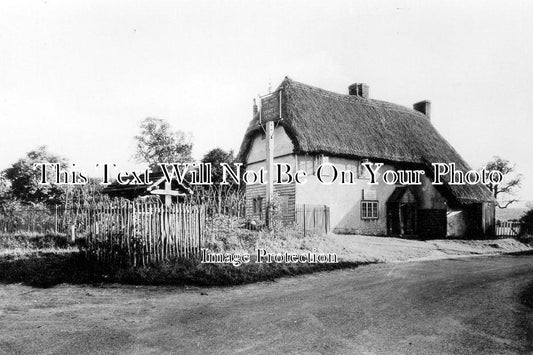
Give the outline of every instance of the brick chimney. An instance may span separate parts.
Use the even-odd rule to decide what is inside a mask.
[[[253,117],[255,117],[258,113],[258,106],[257,106],[255,98],[253,100]]]
[[[428,120],[430,119],[431,113],[431,103],[429,100],[425,100],[423,101],[418,102],[414,104],[413,105],[413,109],[417,111],[422,113],[427,116]]]
[[[369,85],[362,83],[354,83],[348,87],[349,93],[349,95],[352,95],[367,99],[369,98]]]

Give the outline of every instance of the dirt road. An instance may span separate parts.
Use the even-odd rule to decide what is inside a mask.
[[[498,256],[406,263],[373,265],[351,270],[337,271],[239,287],[214,289],[143,287],[85,287],[64,285],[49,289],[41,289],[18,285],[0,285],[0,352],[9,353],[292,353],[410,353],[431,354],[450,353],[495,354],[533,352],[533,311],[520,303],[520,293],[533,279],[533,256]]]

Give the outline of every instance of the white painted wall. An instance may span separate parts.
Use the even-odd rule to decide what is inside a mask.
[[[278,157],[284,155],[293,153],[294,149],[293,143],[286,133],[284,128],[281,126],[277,126],[274,131],[274,157]],[[260,134],[255,137],[252,143],[251,147],[246,160],[248,164],[264,161],[266,156],[266,143],[264,138]]]
[[[296,186],[296,204],[328,205],[330,208],[330,221],[333,232],[375,235],[385,235],[387,231],[386,216],[386,201],[396,186],[391,186],[381,183],[378,185],[370,185],[368,179],[355,178],[354,184],[346,185],[341,185],[338,181],[330,185],[325,185],[319,182],[316,175],[308,176],[308,183]],[[363,190],[367,190],[367,197],[370,192],[374,192],[379,203],[379,218],[370,220],[361,220],[360,208]],[[339,172],[343,170],[351,170],[355,172],[357,177],[358,161],[342,158],[330,157],[328,161],[337,168]],[[381,170],[389,169],[393,166],[384,165]],[[298,156],[300,160],[306,158]]]

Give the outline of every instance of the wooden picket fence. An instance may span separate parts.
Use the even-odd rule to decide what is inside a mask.
[[[496,224],[496,236],[499,237],[513,237],[518,236],[521,234],[521,230],[522,226],[520,222],[516,221],[498,221]]]
[[[103,204],[86,208],[86,223],[81,224],[82,230],[77,232],[86,235],[86,251],[88,255],[95,258],[99,261],[125,263],[136,266],[152,265],[179,258],[192,258],[199,254],[204,235],[206,215],[204,205],[178,204],[166,206],[159,203],[145,202],[123,202],[119,203]]]

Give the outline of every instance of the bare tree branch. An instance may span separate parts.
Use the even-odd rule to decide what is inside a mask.
[[[518,200],[516,199],[511,200],[507,201],[504,205],[500,204],[500,202],[497,202],[497,206],[501,209],[504,209],[508,207],[511,203],[518,202]]]
[[[503,181],[498,184],[494,184],[490,183],[486,185],[496,200],[500,195],[514,195],[516,191],[521,185],[522,176],[521,173],[511,178],[510,179],[509,174],[515,171],[515,164],[511,165],[509,161],[496,156],[489,162],[485,165],[485,169],[489,171],[500,171],[504,177]],[[499,201],[497,203],[498,207],[502,209],[507,208],[511,204],[519,200],[513,199],[504,203]]]

